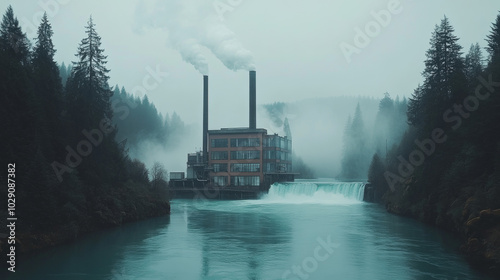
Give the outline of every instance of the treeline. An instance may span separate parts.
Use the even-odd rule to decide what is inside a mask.
[[[339,176],[341,179],[356,180],[365,180],[370,163],[370,156],[375,152],[378,154],[385,154],[394,145],[400,141],[402,136],[408,127],[406,120],[407,101],[405,97],[401,102],[398,96],[394,101],[390,96],[389,93],[385,93],[383,99],[379,102],[378,111],[376,115],[373,130],[365,126],[363,115],[360,105],[358,104],[355,110],[353,118],[349,117],[345,126],[343,136],[342,169]]]
[[[411,216],[420,220],[461,234],[466,239],[463,248],[475,263],[500,272],[500,209],[500,193],[500,14],[493,24],[490,32],[486,39],[487,58],[485,60],[478,44],[473,44],[465,57],[453,27],[446,16],[436,27],[430,41],[430,47],[426,54],[425,67],[423,74],[424,82],[416,88],[408,104],[407,119],[410,126],[400,143],[388,152],[387,158],[383,153],[374,154],[368,178],[376,186],[376,198],[386,204],[387,210],[403,215]]]
[[[114,139],[119,132],[112,122],[114,116],[112,106],[113,92],[108,84],[109,70],[106,66],[106,57],[92,19],[88,21],[84,37],[78,47],[76,61],[64,74],[54,60],[55,48],[52,41],[53,30],[45,14],[42,20],[33,47],[22,30],[10,5],[3,17],[0,27],[0,102],[2,125],[0,156],[6,171],[9,163],[15,164],[16,234],[18,245],[25,251],[55,244],[75,238],[82,233],[96,228],[110,226],[147,217],[169,213],[170,209],[165,181],[157,176],[163,174],[161,168],[153,176],[153,183],[149,178],[149,173],[144,164],[128,157],[123,143],[119,143]],[[1,207],[0,217],[6,221],[8,207]],[[6,172],[1,172],[0,177],[7,183]],[[3,197],[7,197],[7,188],[2,188]]]
[[[133,150],[137,149],[140,144],[146,141],[165,147],[174,147],[177,143],[176,141],[186,134],[187,130],[184,123],[177,113],[174,112],[170,117],[168,113],[164,116],[158,112],[154,104],[150,102],[146,94],[142,99],[127,92],[123,86],[121,90],[117,84],[114,88],[114,93],[110,100],[115,113],[112,120],[117,127],[116,141],[125,143],[127,148]]]

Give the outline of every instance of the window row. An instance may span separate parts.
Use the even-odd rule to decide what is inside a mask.
[[[287,161],[291,161],[291,153],[289,152],[273,150],[264,150],[263,153],[264,159],[279,160]]]
[[[258,176],[231,176],[231,184],[235,186],[259,186],[260,184],[260,177]]]
[[[228,164],[213,164],[213,171],[216,172],[227,172],[228,170]]]
[[[260,159],[260,151],[256,150],[250,150],[248,151],[231,151],[231,159],[233,160],[237,160],[256,159]]]
[[[211,147],[214,148],[219,148],[228,147],[228,139],[226,138],[224,139],[211,139]]]
[[[244,163],[234,163],[236,164],[231,164],[231,172],[260,172],[260,164],[256,163],[252,163],[248,164]],[[212,165],[213,169],[213,172],[217,173],[218,172],[228,172],[228,164],[224,163],[218,163]]]
[[[231,164],[231,172],[260,172],[260,164],[249,164],[238,163],[234,164]]]
[[[256,159],[260,159],[260,151],[251,150],[249,151],[231,151],[231,159],[234,160],[239,160]],[[226,151],[212,151],[214,152],[210,152],[210,158],[213,160],[228,160],[228,152]]]
[[[260,139],[258,138],[234,138],[232,139],[231,140],[231,147],[259,147],[260,145]]]
[[[259,147],[260,145],[260,139],[258,138],[232,138],[234,139],[230,139],[231,147]],[[211,143],[210,144],[212,148],[223,148],[228,147],[228,142],[229,142],[227,138],[222,138],[224,139],[211,139]]]
[[[292,143],[290,139],[283,137],[278,136],[276,135],[272,135],[274,136],[269,136],[264,139],[264,147],[272,147],[284,149],[289,150],[291,150],[292,146]]]
[[[214,160],[228,160],[228,152],[226,151],[212,151],[214,152],[210,152],[211,159]]]
[[[291,164],[279,163],[265,163],[264,166],[264,172],[269,173],[281,173],[292,172],[292,166]]]
[[[226,176],[216,176],[212,177],[213,184],[217,186],[226,186],[228,183],[228,177]]]
[[[231,184],[235,186],[259,186],[260,184],[260,177],[258,176],[232,176],[231,179]],[[228,177],[226,176],[213,176],[212,179],[213,184],[219,186],[224,186],[228,185]]]

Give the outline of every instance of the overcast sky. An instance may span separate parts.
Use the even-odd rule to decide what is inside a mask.
[[[382,97],[385,91],[392,95],[409,96],[420,81],[425,55],[434,26],[446,15],[455,29],[465,53],[471,44],[477,42],[484,48],[487,34],[500,9],[500,2],[496,0],[473,1],[459,0],[434,1],[388,0],[313,0],[309,1],[289,0],[177,0],[165,1],[160,10],[153,1],[132,0],[128,1],[28,0],[12,1],[0,0],[3,12],[10,3],[29,37],[34,37],[33,26],[40,24],[37,17],[43,9],[41,3],[48,3],[48,14],[55,33],[53,39],[57,49],[56,60],[62,62],[74,61],[78,44],[84,36],[84,27],[91,14],[107,54],[111,77],[110,84],[124,85],[128,91],[142,85],[149,69],[170,73],[168,77],[160,77],[160,84],[146,93],[162,113],[177,111],[187,123],[201,123],[202,76],[192,65],[184,61],[173,43],[174,36],[191,36],[202,43],[200,50],[208,65],[210,76],[210,128],[247,125],[248,105],[248,74],[247,70],[231,71],[204,44],[203,34],[184,30],[186,26],[195,31],[203,30],[205,24],[215,24],[233,32],[233,40],[252,57],[257,73],[258,103],[287,102],[313,97],[323,97],[345,95]],[[364,31],[367,27],[373,38],[347,59],[340,45],[355,47],[356,27]],[[375,25],[373,13],[389,9],[392,13],[390,21]],[[175,19],[184,27],[176,31],[170,19]],[[147,80],[151,88],[154,80]]]

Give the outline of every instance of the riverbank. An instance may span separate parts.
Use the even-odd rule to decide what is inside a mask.
[[[33,231],[29,231],[29,225],[21,222],[16,233],[16,241],[15,245],[17,254],[28,254],[47,249],[56,246],[73,242],[90,233],[114,227],[118,227],[124,224],[166,215],[170,214],[170,203],[166,200],[159,199],[152,196],[143,198],[131,204],[131,202],[120,210],[108,204],[105,211],[95,211],[91,217],[84,219],[54,226],[53,228]],[[0,254],[5,255],[9,246],[7,237],[0,239]]]
[[[476,212],[478,197],[475,195],[468,198],[462,197],[455,199],[453,204],[446,208],[439,211],[447,213],[446,217],[438,216],[436,211],[432,211],[440,204],[431,197],[425,200],[411,202],[407,199],[411,192],[411,186],[408,185],[404,188],[398,188],[393,192],[389,192],[385,194],[381,202],[385,204],[386,210],[390,213],[401,216],[411,217],[424,223],[429,224],[453,233],[458,236],[461,242],[460,250],[467,258],[470,264],[475,268],[497,277],[500,276],[500,209],[484,209]]]
[[[257,200],[210,200],[176,199],[172,201],[172,214],[164,218],[150,219],[91,234],[75,242],[23,258],[16,273],[5,273],[8,280],[40,279],[91,279],[95,280],[118,279],[176,279],[191,280],[214,279],[320,279],[450,279],[491,280],[495,279],[470,268],[462,255],[456,254],[456,240],[448,233],[422,224],[414,220],[388,214],[381,205],[362,203],[358,198],[359,192],[349,192],[339,184],[322,185],[315,189],[313,185],[319,182],[304,182],[295,188],[273,187],[267,195]]]

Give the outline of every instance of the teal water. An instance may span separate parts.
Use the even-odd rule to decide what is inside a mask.
[[[412,220],[388,214],[380,206],[361,202],[363,185],[358,183],[302,182],[298,183],[273,186],[268,195],[258,200],[234,201],[173,200],[171,217],[156,218],[89,235],[72,244],[61,246],[27,257],[18,259],[17,273],[0,274],[1,279],[142,279],[360,279],[490,279],[470,268],[458,251],[458,243],[448,234]]]

